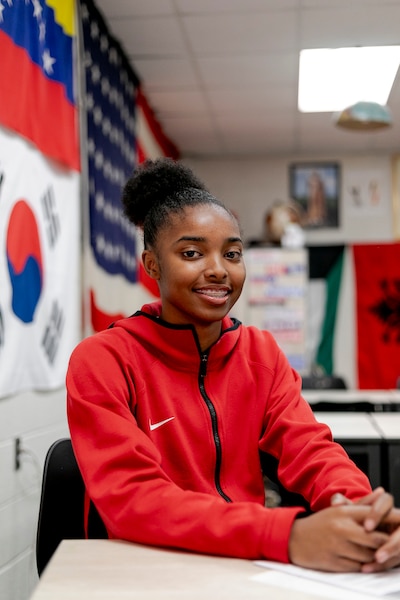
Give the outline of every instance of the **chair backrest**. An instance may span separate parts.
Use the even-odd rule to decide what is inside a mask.
[[[45,460],[43,473],[36,542],[36,561],[39,577],[62,539],[85,539],[84,522],[84,503],[85,489],[81,474],[77,464],[70,439],[66,438],[55,441],[48,450]],[[91,503],[89,513],[88,536],[92,538],[107,538],[105,527],[93,503]]]
[[[348,389],[345,381],[342,377],[335,375],[316,375],[312,374],[310,375],[304,375],[302,378],[302,389],[311,390],[327,390],[344,389]]]

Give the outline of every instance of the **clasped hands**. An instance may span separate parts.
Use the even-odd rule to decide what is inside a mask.
[[[393,497],[379,486],[371,493],[353,502],[341,494],[335,494],[331,500],[331,506],[306,517],[294,521],[289,542],[289,555],[291,562],[303,567],[336,572],[359,572],[370,573],[386,570],[400,565],[400,509],[393,507]]]

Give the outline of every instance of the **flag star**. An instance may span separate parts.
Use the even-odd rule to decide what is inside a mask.
[[[13,4],[13,0],[7,0],[7,3],[10,8]]]
[[[39,41],[44,41],[46,33],[46,25],[43,21],[39,23]]]
[[[102,107],[96,106],[93,111],[93,118],[96,125],[100,125],[101,122],[103,117],[103,114],[101,108]]]
[[[87,21],[89,18],[89,12],[86,4],[82,4],[81,9],[81,13],[82,19],[83,21]]]
[[[95,84],[99,82],[101,78],[101,73],[98,65],[96,64],[94,64],[92,68],[91,66],[91,77],[93,84]]]
[[[40,4],[39,0],[32,0],[33,5],[34,7],[34,11],[33,16],[37,18],[41,17],[42,11],[43,9],[41,5]]]
[[[92,110],[94,106],[95,103],[94,102],[93,94],[91,93],[87,93],[86,96],[86,107],[88,111]]]
[[[84,62],[85,68],[88,68],[92,66],[93,62],[91,54],[89,50],[86,50],[84,56]]]
[[[108,50],[109,44],[108,38],[107,36],[103,34],[100,38],[100,48],[102,52],[106,52]]]
[[[108,79],[109,78],[103,77],[101,80],[101,89],[102,93],[104,96],[108,95],[110,88],[110,83]]]
[[[109,60],[110,64],[117,64],[117,52],[115,48],[113,47],[111,47],[109,51]]]
[[[52,74],[53,72],[53,65],[56,61],[56,59],[52,58],[50,54],[48,49],[45,49],[42,55],[43,65],[44,71],[48,74]]]
[[[95,150],[95,143],[93,139],[94,138],[89,138],[87,143],[87,147],[89,156],[94,156]]]
[[[99,28],[97,22],[96,23],[95,21],[91,23],[90,34],[92,38],[93,39],[97,39],[99,35]]]
[[[3,22],[4,21],[3,14],[2,14],[5,8],[6,7],[1,4],[0,5],[0,22]]]

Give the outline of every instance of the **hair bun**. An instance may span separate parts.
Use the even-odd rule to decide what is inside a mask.
[[[154,160],[148,159],[138,166],[133,175],[127,182],[123,190],[122,201],[125,213],[129,220],[138,226],[142,226],[149,211],[155,206],[161,204],[178,193],[190,188],[208,191],[204,184],[194,174],[190,168],[170,158],[160,158]]]

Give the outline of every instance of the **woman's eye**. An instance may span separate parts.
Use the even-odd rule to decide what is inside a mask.
[[[199,252],[195,250],[187,250],[182,253],[185,258],[194,258],[198,256],[199,256]]]
[[[224,255],[229,259],[234,260],[239,260],[242,256],[242,252],[238,250],[233,250],[228,252]]]

